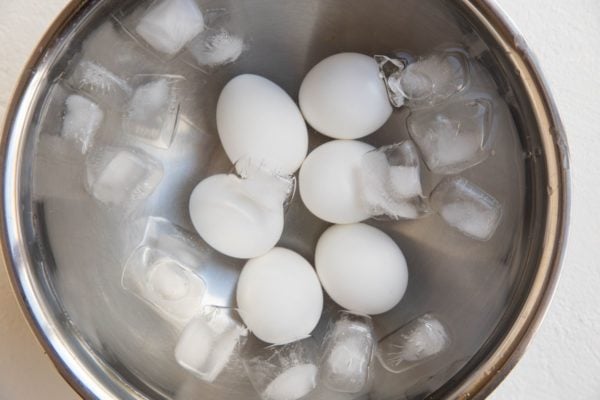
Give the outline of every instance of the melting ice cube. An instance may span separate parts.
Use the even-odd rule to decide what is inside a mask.
[[[263,400],[297,400],[307,395],[316,387],[318,371],[317,362],[317,345],[311,337],[300,341],[280,346],[261,347],[243,360],[249,378],[257,392]]]
[[[103,121],[104,113],[94,102],[80,95],[73,94],[68,96],[65,102],[65,111],[63,125],[61,135],[65,138],[76,141],[81,144],[83,154],[87,151],[93,140],[95,134]]]
[[[132,91],[126,81],[104,67],[93,62],[84,60],[77,65],[74,71],[68,80],[69,84],[75,88],[87,94],[104,106],[114,108],[118,108],[127,101]]]
[[[123,127],[126,132],[139,138],[159,148],[168,148],[172,141],[177,126],[179,110],[179,100],[177,96],[176,84],[184,79],[178,76],[143,75],[136,77],[135,81],[139,82],[129,103],[124,116]]]
[[[399,86],[400,78],[403,71],[408,63],[408,59],[393,58],[383,55],[377,55],[373,58],[379,64],[380,74],[386,85],[387,92],[391,103],[394,107],[400,107],[404,104],[405,100],[404,94]]]
[[[473,183],[462,177],[448,177],[441,181],[432,193],[432,204],[434,208],[448,224],[471,238],[483,241],[490,239],[501,221],[502,207],[497,200]]]
[[[190,42],[187,47],[194,57],[197,63],[204,66],[215,66],[227,64],[235,61],[241,55],[244,50],[244,43],[243,39],[231,33],[224,29],[220,29],[198,37]]]
[[[377,356],[380,362],[385,369],[393,373],[400,373],[425,361],[439,354],[448,348],[450,344],[450,340],[447,329],[443,323],[433,315],[426,314],[410,322],[384,338],[380,341]]]
[[[293,176],[281,175],[269,169],[260,163],[250,158],[246,157],[238,161],[235,165],[235,170],[240,178],[240,190],[251,200],[255,202],[261,207],[272,210],[276,210],[283,206],[285,208],[291,201],[295,192],[296,185],[296,181]]]
[[[138,150],[121,148],[103,147],[96,150],[87,157],[87,189],[97,200],[108,205],[123,205],[143,199],[149,196],[162,179],[163,171],[161,165],[148,155]]]
[[[360,172],[361,188],[361,194],[369,215],[376,216],[385,215],[391,218],[416,218],[428,214],[428,207],[423,198],[420,173],[420,163],[417,149],[412,141],[408,140],[397,144],[382,147],[369,152],[363,156]]]
[[[425,163],[432,172],[443,174],[453,174],[464,170],[480,163],[488,157],[491,149],[492,100],[482,97],[472,99],[460,99],[449,103],[437,108],[418,110],[413,111],[408,119],[408,128],[411,137],[419,147]]]
[[[327,388],[334,391],[348,393],[358,393],[365,389],[369,381],[369,376],[375,341],[371,319],[366,316],[360,316],[345,312],[341,312],[326,337],[323,347],[320,376],[321,380]]]
[[[433,106],[442,102],[463,90],[469,83],[470,66],[466,53],[459,50],[449,50],[441,52],[434,53],[406,66],[402,72],[391,79],[389,84],[392,90],[402,94],[407,100],[411,107],[421,105]]]
[[[164,219],[151,217],[147,222],[144,236],[141,242],[128,258],[124,267],[122,277],[122,287],[129,291],[150,305],[164,316],[176,322],[185,323],[202,311],[202,301],[207,288],[204,281],[195,271],[202,266],[204,259],[202,250],[185,232]]]
[[[201,314],[188,323],[181,335],[175,349],[175,358],[180,365],[205,381],[210,382],[214,381],[225,367],[231,362],[239,350],[247,334],[247,330],[233,315],[233,310],[219,307],[205,306]]]
[[[151,46],[158,51],[166,54],[172,56],[179,52],[187,43],[201,32],[204,28],[204,23],[203,14],[194,0],[161,0],[151,7],[141,19],[135,29],[137,33]]]

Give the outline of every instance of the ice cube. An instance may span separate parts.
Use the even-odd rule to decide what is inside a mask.
[[[466,179],[461,177],[448,177],[441,181],[432,193],[432,206],[449,225],[466,235],[474,239],[485,241],[491,238],[500,222],[502,211],[502,206],[496,199],[479,187]]]
[[[317,367],[312,364],[301,364],[288,369],[282,373],[270,383],[263,394],[265,399],[274,400],[292,400],[301,398],[314,389],[317,371]]]
[[[395,107],[401,107],[405,101],[404,95],[399,85],[400,77],[402,72],[408,63],[406,59],[394,58],[383,55],[375,55],[373,59],[378,63],[380,71],[380,75],[386,84],[386,88],[391,104]]]
[[[422,363],[438,355],[448,348],[450,344],[450,339],[447,328],[439,319],[434,316],[429,314],[425,314],[408,323],[384,338],[380,341],[377,354],[377,358],[385,369],[393,373],[400,373],[406,370]]]
[[[104,67],[91,61],[84,60],[77,65],[68,80],[69,84],[76,89],[85,93],[104,106],[112,108],[118,108],[127,101],[133,90],[129,86],[126,81]]]
[[[418,110],[413,111],[409,117],[407,122],[410,135],[420,149],[425,163],[431,171],[441,174],[452,174],[460,172],[482,162],[488,157],[491,150],[492,100],[484,97],[475,98],[464,98],[453,101],[437,108]]]
[[[271,210],[276,210],[287,206],[291,201],[295,192],[296,184],[295,176],[281,175],[269,169],[264,165],[253,159],[248,157],[244,157],[235,164],[235,170],[240,178],[240,189],[247,197],[255,202],[262,207]]]
[[[163,171],[162,167],[158,162],[142,151],[133,149],[106,147],[102,147],[89,154],[86,161],[87,173],[86,189],[100,202],[109,205],[124,205],[141,200],[149,196],[162,179]]]
[[[183,77],[166,75],[141,75],[133,79],[137,86],[130,100],[124,116],[123,125],[125,132],[159,148],[168,148],[172,141],[177,126],[180,103],[177,94],[176,84],[183,81]]]
[[[185,323],[201,312],[203,298],[206,291],[206,285],[203,279],[196,274],[203,264],[204,260],[202,248],[184,231],[163,218],[150,217],[147,222],[143,239],[128,258],[123,269],[121,286],[151,306],[166,318],[176,323]]]
[[[181,335],[175,349],[175,358],[180,365],[204,381],[213,382],[238,353],[247,335],[247,330],[234,316],[232,309],[209,306],[205,306],[200,314],[188,323]]]
[[[421,106],[431,106],[439,104],[466,88],[469,82],[470,64],[466,53],[458,49],[452,49],[444,51],[433,53],[409,65],[400,73],[395,75],[393,79],[388,80],[391,90],[404,96],[410,107]]]
[[[211,67],[231,63],[238,59],[244,50],[244,43],[243,39],[231,33],[224,29],[220,29],[199,36],[188,44],[187,48],[194,57],[196,61],[199,65]]]
[[[179,52],[187,43],[201,32],[204,28],[204,23],[203,14],[194,0],[160,0],[151,7],[141,19],[135,29],[137,33],[151,46],[156,50],[166,54],[172,56]]]
[[[363,391],[367,386],[369,382],[370,367],[374,353],[375,341],[371,319],[367,316],[361,316],[342,311],[324,340],[320,369],[320,379],[327,388],[336,392],[355,393]]]
[[[93,140],[94,136],[102,123],[104,116],[104,112],[92,101],[80,95],[73,94],[68,96],[65,102],[65,111],[62,130],[61,134],[64,138],[78,142],[81,146],[83,154],[87,151]]]
[[[259,345],[257,349],[243,360],[250,381],[263,400],[297,400],[307,395],[316,387],[318,371],[317,360],[317,345],[312,338],[310,338],[284,345],[263,347]]]
[[[384,215],[394,219],[402,218],[413,219],[428,214],[429,210],[422,194],[420,171],[420,162],[417,149],[412,141],[407,140],[400,143],[383,147],[369,152],[363,156],[360,172],[361,190],[361,196],[369,214],[373,216],[379,216]]]

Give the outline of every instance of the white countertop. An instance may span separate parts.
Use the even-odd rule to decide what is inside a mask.
[[[600,96],[600,0],[497,0],[512,18],[537,56],[554,95],[565,126],[571,151],[572,205],[570,236],[561,279],[554,301],[540,330],[522,360],[492,396],[492,400],[600,400]],[[57,399],[65,400],[78,398],[56,371],[29,329],[12,293],[4,268],[0,268],[0,400]],[[68,0],[0,0],[0,117],[3,117],[13,87],[22,67],[33,48],[54,17]]]

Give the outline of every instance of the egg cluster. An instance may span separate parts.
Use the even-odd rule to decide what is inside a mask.
[[[217,128],[224,150],[235,167],[234,173],[209,177],[198,184],[190,198],[190,215],[196,230],[205,241],[219,251],[232,257],[249,259],[243,268],[237,286],[237,309],[244,323],[257,339],[283,348],[269,357],[284,357],[286,367],[281,374],[273,377],[271,386],[286,381],[291,389],[282,398],[300,398],[315,387],[314,376],[318,372],[324,385],[333,391],[358,393],[366,388],[372,373],[370,366],[375,338],[370,316],[384,313],[397,306],[407,289],[408,269],[404,255],[394,240],[382,231],[361,221],[382,215],[392,218],[416,219],[430,214],[430,203],[423,193],[420,173],[421,153],[428,155],[428,146],[438,144],[448,130],[456,138],[441,149],[441,154],[456,152],[445,159],[425,159],[430,170],[445,174],[459,172],[485,159],[488,143],[481,142],[481,147],[455,146],[455,142],[470,136],[488,135],[489,104],[479,98],[451,99],[468,85],[468,62],[463,52],[449,50],[411,63],[382,56],[372,57],[356,53],[340,53],[322,60],[308,72],[299,89],[299,108],[288,94],[274,83],[260,76],[246,74],[235,77],[222,90],[217,107]],[[467,235],[480,240],[488,240],[498,223],[501,210],[493,198],[463,178],[450,177],[440,183],[431,196],[441,216],[452,225],[452,217],[445,216],[451,195],[458,187],[473,195],[476,212],[467,211],[467,221],[454,221],[454,226]],[[295,174],[299,168],[299,193],[304,204],[316,217],[333,224],[320,236],[315,249],[314,266],[294,251],[276,246],[283,232],[285,208],[294,192]],[[397,353],[389,351],[379,358],[386,369],[393,372],[440,352],[449,345],[445,325],[427,314],[392,336],[396,344],[387,344],[391,349],[414,335],[416,343]],[[281,356],[289,347],[310,348],[306,341],[319,322],[323,309],[322,289],[344,310],[326,338],[319,372],[312,365]],[[416,145],[410,140],[378,148],[358,140],[377,131],[388,121],[395,108],[405,105],[411,107]],[[305,121],[317,132],[332,139],[308,153],[308,131]],[[295,384],[305,388],[297,395],[291,395]],[[264,398],[279,398],[266,395],[275,388],[263,387]],[[447,118],[443,113],[444,107],[454,107]],[[484,223],[477,224],[477,212],[481,213]]]
[[[323,301],[320,283],[334,301],[351,312],[372,315],[387,312],[400,301],[406,289],[408,276],[405,258],[395,242],[382,231],[359,222],[370,217],[356,193],[353,176],[359,168],[364,154],[374,149],[368,144],[352,140],[373,133],[387,121],[393,111],[377,63],[372,57],[355,53],[341,53],[323,60],[308,73],[300,88],[300,109],[281,88],[263,77],[246,74],[235,77],[222,90],[217,106],[217,127],[224,150],[236,167],[236,173],[211,176],[198,184],[190,198],[190,213],[194,226],[202,238],[217,250],[229,256],[250,259],[242,270],[237,289],[238,309],[246,325],[261,341],[281,345],[307,337],[319,322]],[[293,177],[300,167],[300,194],[306,206],[317,216],[326,221],[345,225],[334,225],[321,236],[315,252],[316,273],[306,260],[291,250],[275,247],[283,231],[284,207]],[[308,132],[304,118],[319,132],[338,139],[321,146],[306,156],[308,149]]]

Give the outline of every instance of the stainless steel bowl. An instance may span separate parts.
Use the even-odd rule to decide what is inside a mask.
[[[484,398],[503,379],[520,357],[544,314],[556,283],[567,227],[569,195],[567,144],[554,105],[532,56],[520,35],[494,3],[486,0],[423,1],[419,0],[309,0],[301,1],[242,0],[200,0],[205,9],[226,9],[228,27],[245,34],[250,48],[237,63],[212,71],[198,71],[180,59],[151,64],[154,72],[175,70],[188,78],[187,101],[181,108],[182,121],[176,133],[180,138],[162,158],[168,177],[137,215],[127,215],[100,207],[87,196],[81,184],[83,160],[49,145],[47,139],[60,129],[60,113],[49,99],[52,85],[72,67],[70,60],[79,58],[83,40],[104,63],[118,67],[119,42],[106,37],[90,39],[90,34],[101,24],[127,15],[138,2],[109,0],[101,1],[73,1],[56,20],[35,51],[24,72],[9,110],[0,148],[3,159],[2,204],[2,249],[15,290],[39,338],[63,375],[83,397],[106,399],[174,398],[183,399],[255,398],[246,380],[241,377],[227,379],[213,386],[204,385],[176,369],[172,355],[176,332],[120,288],[119,270],[136,237],[135,217],[145,213],[167,217],[187,228],[190,224],[185,205],[191,189],[204,176],[230,168],[216,138],[214,116],[216,97],[226,81],[240,72],[259,73],[275,81],[295,97],[303,75],[319,60],[338,51],[355,51],[371,54],[403,49],[421,54],[443,43],[468,41],[479,62],[491,72],[506,103],[505,121],[492,158],[465,174],[480,183],[506,206],[503,221],[492,241],[477,244],[453,233],[436,218],[418,222],[376,223],[398,242],[409,260],[411,280],[407,295],[396,309],[375,319],[379,334],[385,334],[423,312],[435,312],[448,320],[454,341],[452,350],[434,362],[402,375],[383,374],[369,399]],[[325,228],[296,198],[288,213],[282,243],[311,259],[315,241]],[[213,303],[230,305],[237,272],[237,266],[210,270],[208,278]],[[407,135],[399,113],[381,131],[368,139],[374,144],[384,144]],[[319,135],[312,134],[312,146],[319,144]]]

